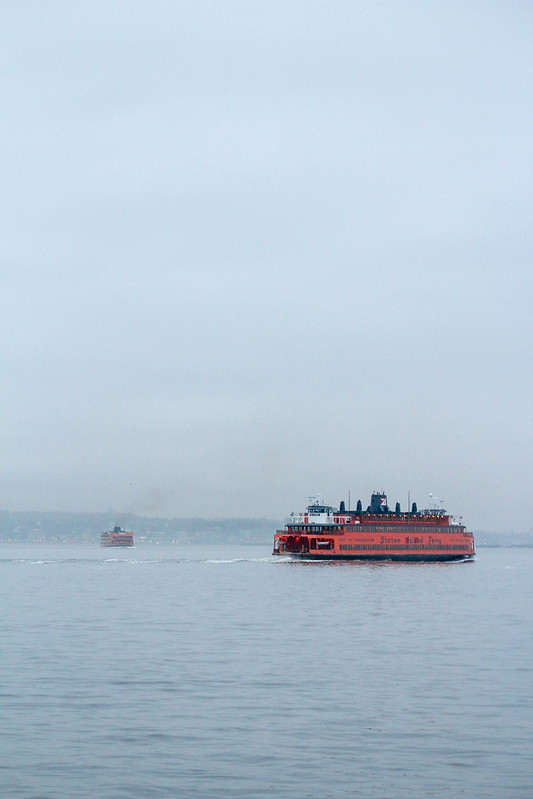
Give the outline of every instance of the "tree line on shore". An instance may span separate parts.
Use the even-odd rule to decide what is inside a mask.
[[[60,542],[99,543],[101,532],[112,529],[115,524],[134,533],[136,542],[171,543],[270,543],[280,522],[275,520],[246,518],[159,518],[142,516],[110,510],[104,513],[37,512],[22,512],[0,511],[0,542]]]
[[[99,543],[101,532],[112,529],[115,524],[134,533],[136,543],[166,543],[271,544],[275,530],[283,526],[282,521],[262,518],[169,518],[140,516],[132,513],[119,512],[111,509],[101,513],[43,512],[0,511],[0,542],[87,543]],[[527,532],[516,532],[474,531],[477,548],[485,546],[533,546],[533,528]]]

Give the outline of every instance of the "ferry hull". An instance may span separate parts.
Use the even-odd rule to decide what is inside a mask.
[[[400,554],[361,554],[355,555],[333,554],[328,555],[322,554],[307,553],[273,552],[274,555],[279,555],[288,559],[295,559],[309,561],[355,561],[359,562],[364,561],[409,562],[445,562],[473,560],[475,554],[446,554],[421,553],[417,554],[410,553]]]
[[[103,542],[102,541],[101,546],[105,548],[116,548],[133,547],[134,545],[133,541],[125,543],[118,543],[113,542],[111,543]]]

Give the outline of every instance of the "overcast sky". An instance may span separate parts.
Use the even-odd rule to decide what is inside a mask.
[[[473,529],[529,529],[533,489],[532,353],[533,4],[529,2],[303,2],[149,1],[25,2],[5,0],[0,11],[2,119],[1,415],[0,510],[117,510],[164,516],[282,516],[302,508],[316,491],[333,504],[384,488],[391,503],[413,499],[425,507],[431,492]]]

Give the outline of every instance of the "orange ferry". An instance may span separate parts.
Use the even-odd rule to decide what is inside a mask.
[[[355,510],[345,510],[345,503],[341,502],[338,510],[314,500],[304,513],[294,514],[286,521],[285,530],[275,532],[273,554],[294,556],[307,559],[364,559],[406,561],[435,561],[468,560],[475,556],[474,535],[441,508],[418,510],[415,502],[409,512],[402,513],[398,502],[393,510],[389,509],[385,493],[377,492],[371,495],[371,504],[363,511],[360,499]]]
[[[122,530],[119,525],[115,525],[112,531],[104,532],[101,535],[101,547],[130,547],[134,546],[133,533]]]

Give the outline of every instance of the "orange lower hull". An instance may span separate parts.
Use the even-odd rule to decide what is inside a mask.
[[[405,530],[388,535],[366,533],[364,537],[341,533],[327,536],[295,535],[280,532],[275,535],[273,554],[320,560],[369,560],[428,561],[462,560],[474,558],[475,553],[473,536],[469,533],[445,534],[435,532],[421,534],[415,530],[409,530],[407,536]]]
[[[133,547],[134,545],[133,535],[114,536],[113,534],[102,534],[101,539],[101,547]]]

